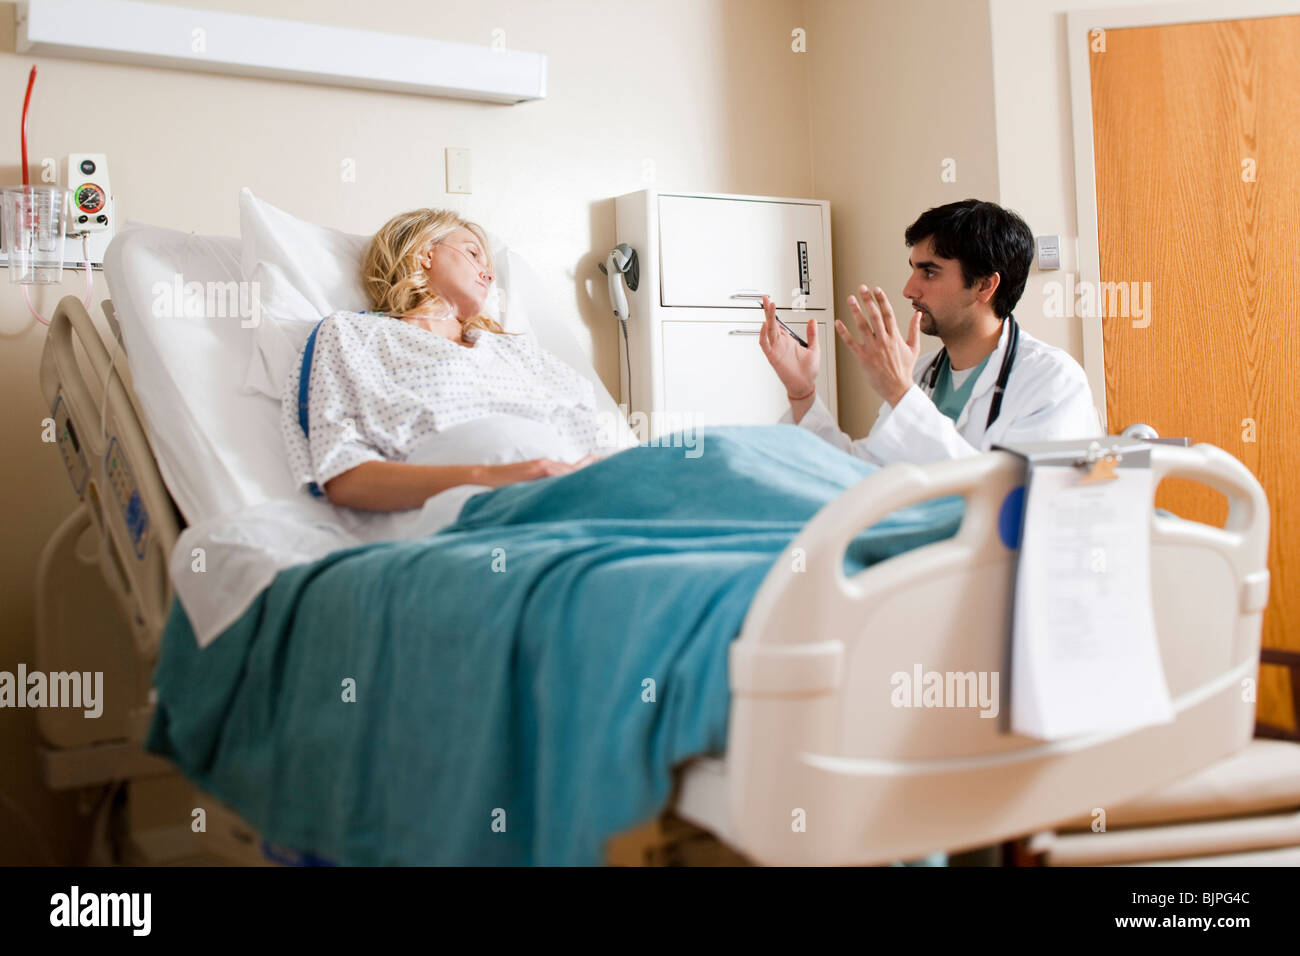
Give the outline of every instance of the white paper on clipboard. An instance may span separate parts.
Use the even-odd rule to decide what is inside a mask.
[[[1156,637],[1150,577],[1153,477],[1149,468],[1118,468],[1111,479],[1080,485],[1083,470],[1069,465],[1041,465],[1030,468],[1015,591],[1011,677],[1011,729],[1017,733],[1049,741],[1093,732],[1132,729],[1172,721],[1172,707]]]

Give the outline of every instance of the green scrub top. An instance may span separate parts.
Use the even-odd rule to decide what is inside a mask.
[[[943,361],[933,397],[934,403],[941,413],[952,420],[955,424],[968,401],[975,384],[992,354],[991,352],[980,364],[970,371],[960,388],[953,389],[949,363],[946,359]]]

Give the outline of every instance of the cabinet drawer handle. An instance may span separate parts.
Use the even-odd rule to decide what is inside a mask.
[[[758,292],[746,291],[742,291],[731,294],[730,299],[751,299],[761,301],[765,294]]]
[[[733,329],[728,332],[729,335],[759,335],[761,330],[743,329]]]

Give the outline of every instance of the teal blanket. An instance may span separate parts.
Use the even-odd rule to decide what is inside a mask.
[[[726,749],[729,702],[726,655],[757,589],[780,552],[819,509],[875,470],[802,429],[778,425],[701,430],[695,450],[665,445],[632,447],[573,474],[498,488],[469,499],[455,524],[425,539],[363,545],[281,572],[234,625],[201,651],[179,603],[172,608],[155,677],[158,702],[146,749],[173,760],[195,783],[233,807],[269,841],[345,864],[598,864],[609,836],[652,818],[669,800],[674,766],[690,757]],[[851,570],[956,533],[962,500],[950,497],[897,512],[856,538],[845,560]]]

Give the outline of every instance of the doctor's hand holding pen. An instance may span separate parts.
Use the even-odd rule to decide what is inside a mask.
[[[817,338],[817,324],[814,317],[810,317],[807,326],[807,346],[797,341],[794,334],[776,317],[776,305],[764,294],[762,304],[766,317],[759,335],[759,342],[765,356],[786,389],[795,422],[799,422],[815,400],[820,357]]]

